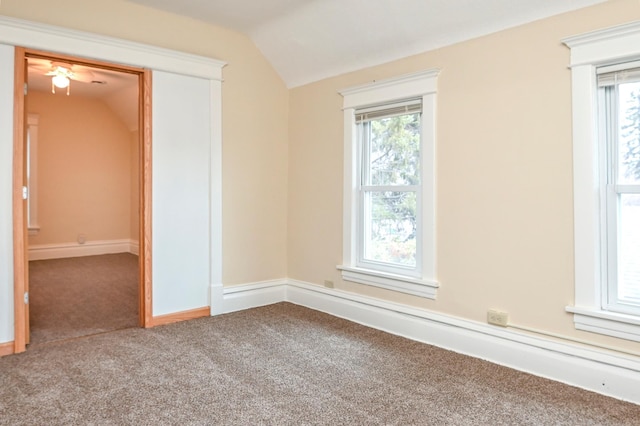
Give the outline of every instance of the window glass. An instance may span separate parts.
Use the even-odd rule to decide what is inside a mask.
[[[365,131],[369,131],[370,144],[368,144],[368,171],[365,175],[365,184],[378,185],[419,185],[420,141],[420,114],[414,113],[369,121],[365,126]]]
[[[365,195],[365,230],[364,259],[367,260],[411,267],[416,267],[416,233],[417,229],[416,222],[416,192],[368,191]]]
[[[617,181],[621,184],[640,184],[640,82],[634,82],[618,85],[619,95],[619,136],[617,149],[618,171]]]
[[[617,298],[621,303],[634,305],[640,307],[640,194],[622,194],[620,197],[619,230],[620,240],[618,246],[618,254],[617,265],[618,275]]]

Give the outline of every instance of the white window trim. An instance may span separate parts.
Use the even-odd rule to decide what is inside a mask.
[[[38,148],[38,130],[39,114],[29,113],[27,119],[29,139],[29,156],[28,197],[28,235],[37,235],[40,229],[38,218],[38,160],[37,156]]]
[[[344,280],[434,299],[439,285],[436,279],[435,254],[436,245],[435,214],[435,175],[435,113],[438,69],[414,73],[346,89],[339,92],[343,97],[344,135],[344,169],[343,264],[338,266]],[[359,108],[422,96],[421,174],[422,186],[422,206],[418,209],[421,213],[422,232],[421,239],[422,248],[421,269],[421,277],[412,277],[355,267],[357,260],[357,180],[358,143],[356,135],[355,118],[355,110]]]
[[[574,322],[577,329],[640,342],[640,326],[639,317],[602,310],[602,290],[601,286],[603,270],[601,261],[607,249],[606,242],[601,239],[600,191],[601,183],[599,173],[599,150],[597,100],[598,96],[596,67],[640,59],[640,22],[631,23],[568,38],[563,41],[571,50],[572,101],[573,113],[573,153],[575,296],[574,306],[567,306],[566,310],[574,315]]]

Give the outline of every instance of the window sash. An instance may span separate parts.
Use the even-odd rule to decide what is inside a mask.
[[[421,230],[420,218],[421,190],[415,188],[411,189],[405,187],[401,188],[395,187],[389,191],[389,188],[381,189],[378,187],[361,188],[359,192],[359,215],[360,219],[359,226],[357,267],[372,268],[382,271],[404,275],[420,277],[420,257],[421,251],[419,233]],[[410,194],[414,194],[416,201],[416,227],[414,239],[416,244],[414,254],[414,262],[406,264],[399,262],[394,262],[374,259],[373,256],[367,255],[367,250],[372,250],[376,248],[367,243],[374,222],[367,198],[376,194],[384,194],[388,192]]]
[[[372,171],[370,154],[371,150],[371,121],[400,116],[403,115],[411,115],[419,113],[420,126],[422,127],[422,122],[421,101],[418,105],[419,109],[412,110],[392,115],[386,114],[389,110],[386,106],[382,107],[382,113],[374,118],[362,121],[356,123],[357,133],[357,139],[359,142],[359,171],[358,175],[360,179],[359,185],[364,186],[377,186],[372,183]],[[415,159],[416,165],[416,178],[420,184],[421,176],[421,163],[422,149],[420,145],[418,153],[418,157]],[[403,187],[408,185],[402,184],[391,184],[395,187]],[[421,141],[418,142],[421,146]]]
[[[618,85],[631,82],[629,79],[623,81],[617,80],[617,76],[625,70],[617,70],[611,73],[598,75],[599,97],[599,115],[601,148],[600,149],[600,178],[601,198],[603,205],[601,216],[601,239],[604,243],[601,259],[602,271],[601,287],[602,301],[602,309],[623,314],[640,315],[640,298],[636,304],[634,300],[625,300],[619,296],[621,288],[621,278],[619,274],[621,266],[621,244],[623,232],[621,220],[622,208],[620,203],[623,195],[630,194],[640,194],[640,185],[632,184],[619,184],[618,162],[619,158],[618,148],[619,128],[619,96]],[[609,85],[611,74],[615,74],[613,83]],[[640,82],[640,69],[636,69],[638,78]],[[603,75],[605,84],[601,84]]]
[[[406,101],[359,109],[355,111],[356,132],[358,144],[358,169],[357,200],[357,235],[356,266],[396,274],[415,277],[421,277],[422,239],[422,226],[421,222],[422,212],[422,185],[407,185],[403,184],[381,185],[371,184],[371,166],[369,157],[371,141],[370,125],[371,121],[411,114],[420,113],[420,124],[421,130],[423,125],[422,114],[422,99],[411,99]],[[371,213],[368,209],[367,197],[371,194],[388,192],[411,193],[415,194],[416,202],[416,229],[414,238],[416,242],[414,265],[405,265],[394,262],[385,262],[372,259],[367,256],[367,240],[372,222]],[[417,171],[419,180],[422,149],[422,142],[420,142],[419,156],[416,160],[418,167]]]

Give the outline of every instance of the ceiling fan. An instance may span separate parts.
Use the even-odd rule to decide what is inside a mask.
[[[94,76],[92,72],[87,69],[81,69],[85,67],[79,67],[69,63],[58,61],[52,61],[41,59],[29,58],[29,67],[43,74],[43,75],[52,77],[51,80],[52,93],[55,93],[56,87],[62,89],[67,88],[67,96],[70,92],[70,84],[71,80],[87,83],[94,81]]]

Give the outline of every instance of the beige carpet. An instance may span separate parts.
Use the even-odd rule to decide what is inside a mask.
[[[148,329],[134,328],[34,347],[25,353],[0,358],[0,425],[400,425],[639,425],[640,406],[620,401],[399,337],[288,303],[271,306]]]
[[[138,326],[138,256],[126,253],[93,256],[33,261],[29,262],[30,319],[31,345]]]

